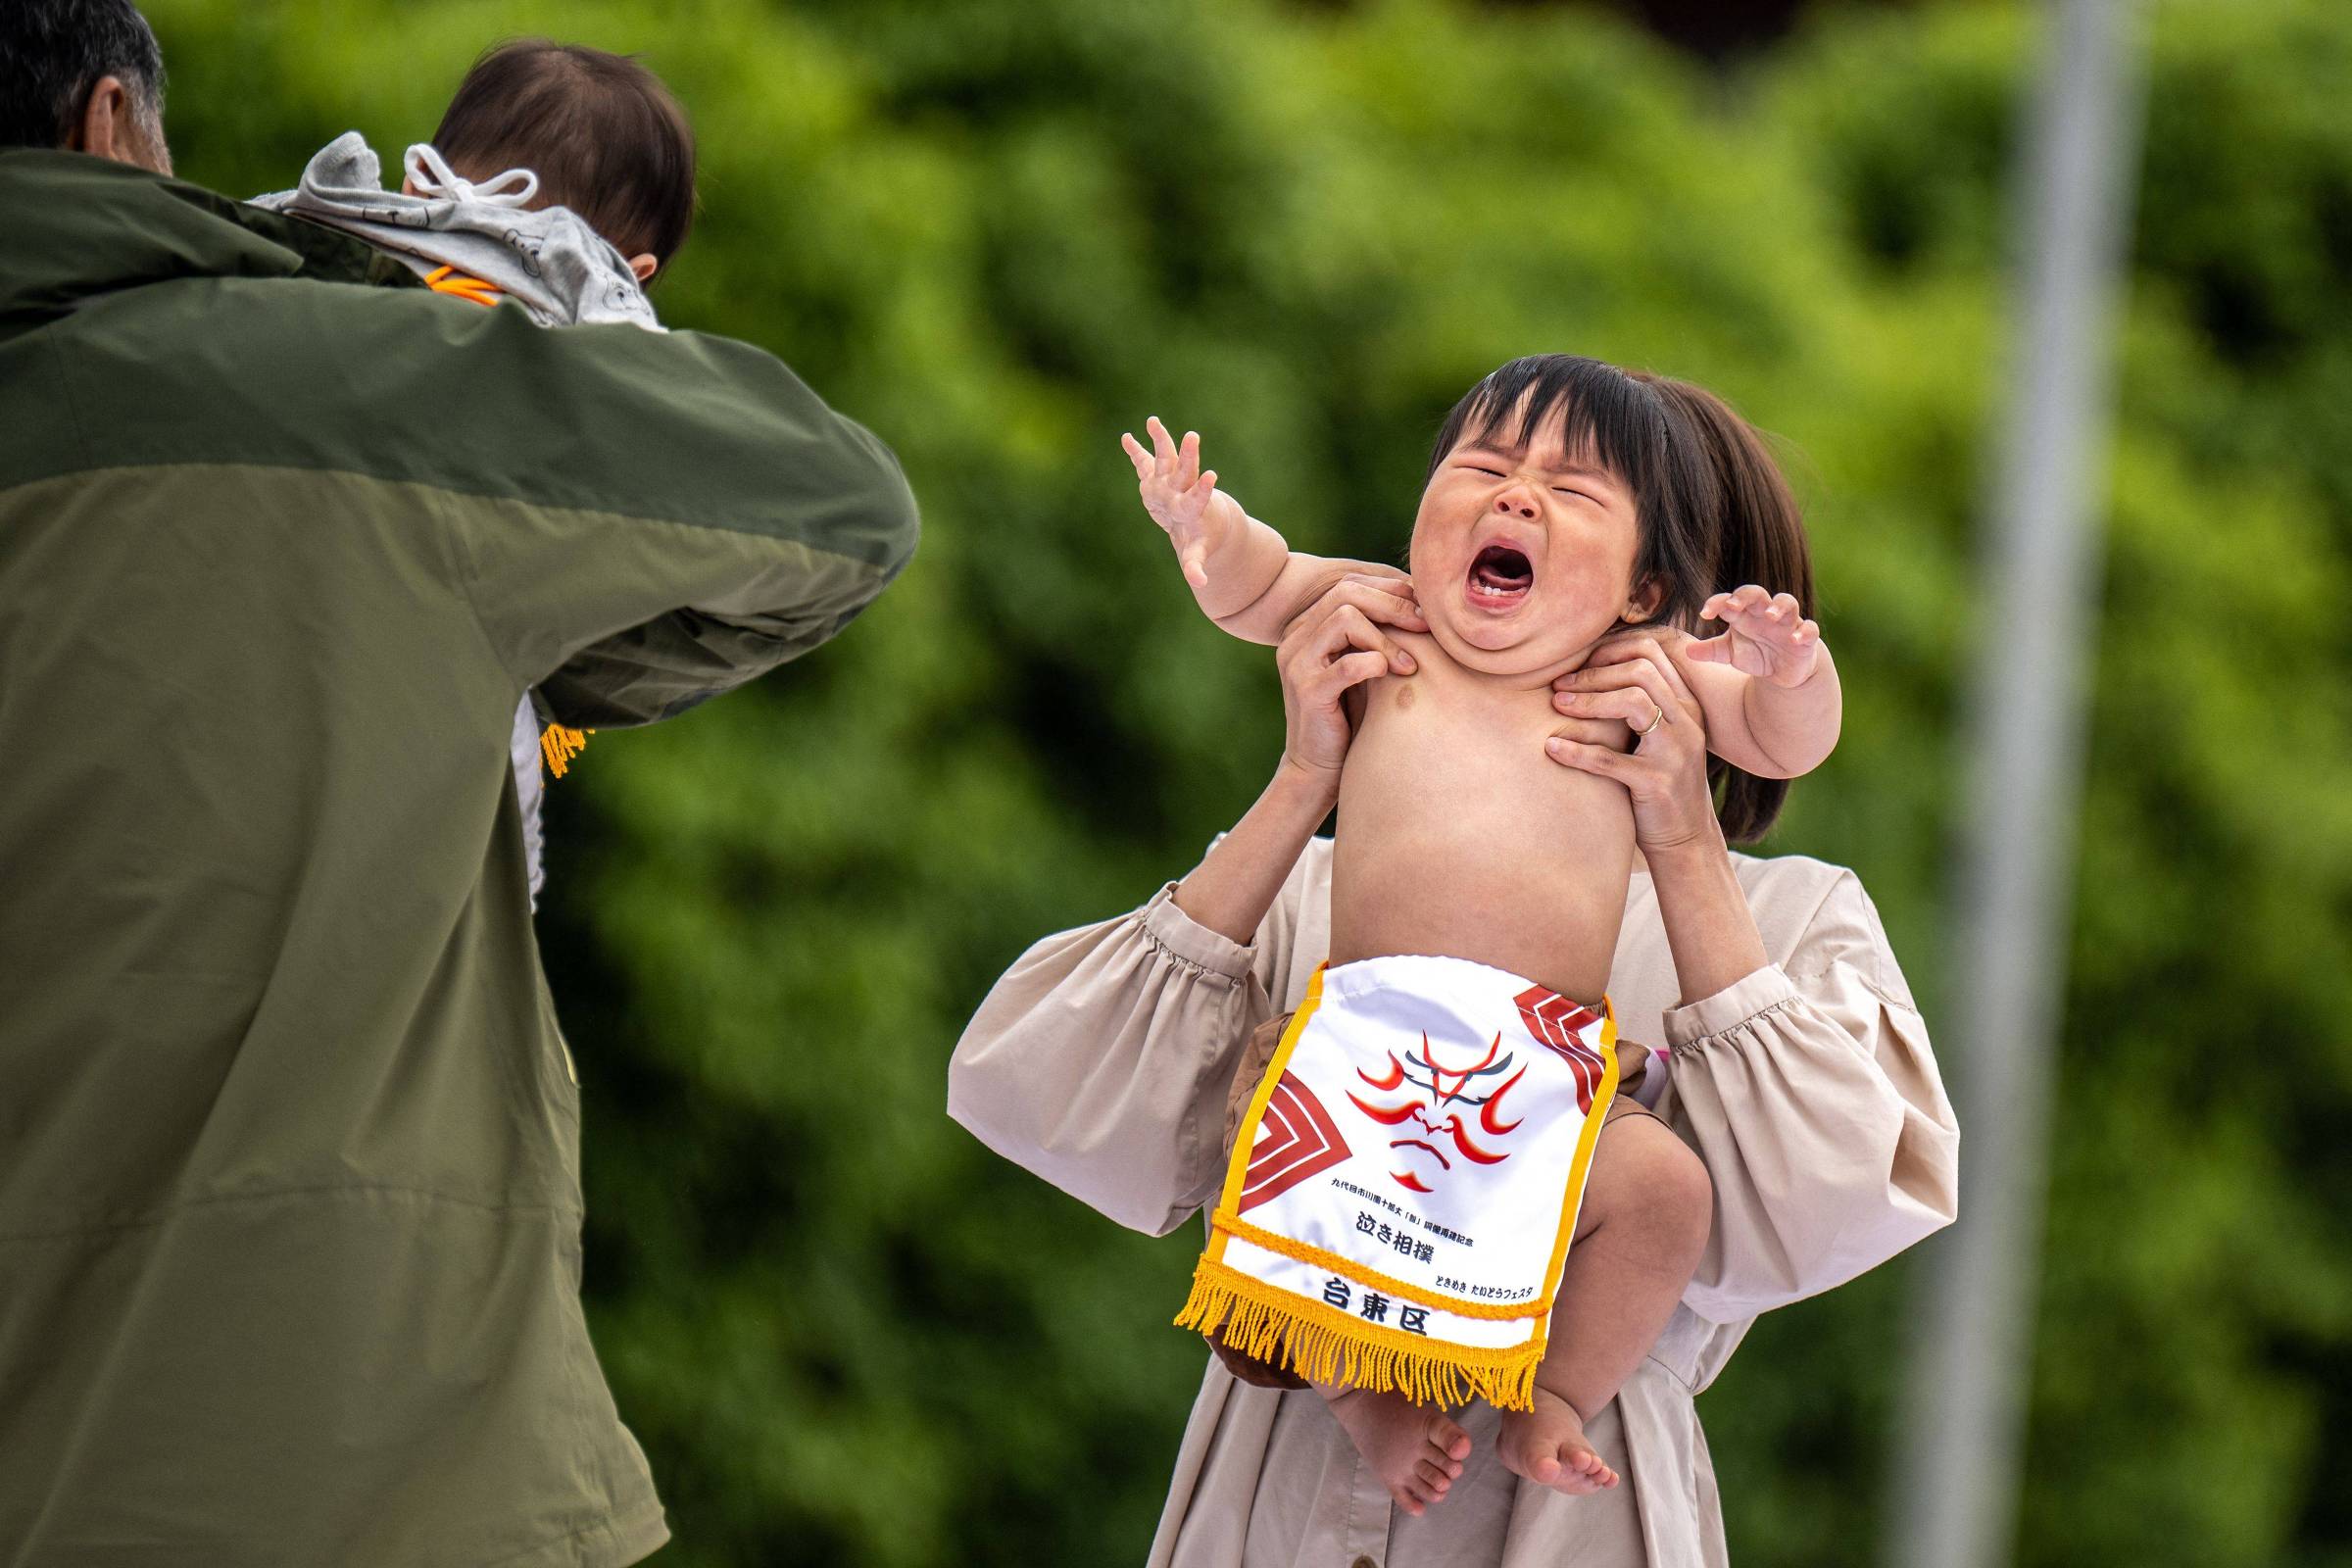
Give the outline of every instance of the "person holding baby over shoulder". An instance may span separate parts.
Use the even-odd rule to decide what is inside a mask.
[[[1868,901],[1850,873],[1796,858],[1757,861],[1726,850],[1768,827],[1788,785],[1835,744],[1837,680],[1804,611],[1811,584],[1794,505],[1752,431],[1701,389],[1562,355],[1501,368],[1461,400],[1437,443],[1406,573],[1296,556],[1200,472],[1194,440],[1129,444],[1141,483],[1206,612],[1234,633],[1279,644],[1289,730],[1275,781],[1200,866],[1130,914],[1037,944],[992,991],[956,1053],[950,1110],[994,1148],[1130,1226],[1162,1233],[1205,1205],[1211,1237],[1181,1318],[1218,1347],[1188,1433],[1152,1561],[1689,1562],[1721,1560],[1722,1535],[1690,1396],[1713,1377],[1756,1312],[1846,1280],[1951,1219],[1956,1135],[1920,1021]],[[1312,835],[1336,803],[1337,843]],[[1694,640],[1702,614],[1730,632]]]
[[[773,356],[746,342],[650,329],[628,255],[670,250],[690,206],[690,178],[649,207],[627,188],[624,111],[593,144],[546,128],[547,99],[497,72],[482,109],[526,145],[447,135],[421,206],[379,190],[352,204],[413,220],[401,247],[328,221],[321,179],[277,213],[171,176],[161,45],[130,0],[12,0],[0,9],[0,1545],[11,1564],[197,1568],[621,1568],[669,1539],[651,1468],[612,1397],[582,1309],[581,1091],[537,948],[514,742],[528,692],[555,723],[583,730],[665,721],[827,644],[891,586],[918,544],[919,508],[894,454]],[[527,187],[607,210],[614,246],[571,214],[472,199],[466,171],[519,201]],[[421,249],[504,245],[519,278],[452,280]],[[534,55],[576,111],[613,107],[562,52]],[[596,179],[564,179],[561,155],[586,147]],[[655,105],[657,83],[638,77],[619,104]],[[587,321],[620,298],[631,327]]]

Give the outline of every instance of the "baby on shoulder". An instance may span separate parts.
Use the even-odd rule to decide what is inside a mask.
[[[511,306],[541,327],[621,323],[662,331],[644,289],[685,242],[696,207],[696,144],[686,114],[661,78],[637,59],[581,45],[526,37],[494,45],[475,60],[451,99],[430,141],[407,148],[400,190],[385,191],[378,158],[357,131],[344,133],[313,157],[294,189],[257,197],[255,204],[352,233],[406,263],[435,292],[480,307]],[[509,747],[521,823],[528,883],[534,906],[544,883],[543,771],[562,777],[586,733],[543,720],[528,693],[518,703]]]

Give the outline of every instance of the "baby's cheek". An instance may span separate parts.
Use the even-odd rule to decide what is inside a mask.
[[[1554,592],[1544,596],[1541,609],[1543,633],[1579,647],[1598,637],[1620,618],[1627,595],[1600,572],[1579,571],[1554,580]]]

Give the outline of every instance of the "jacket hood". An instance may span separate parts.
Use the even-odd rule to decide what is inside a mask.
[[[578,215],[561,206],[533,208],[539,177],[529,170],[511,170],[477,185],[458,175],[429,143],[410,146],[403,165],[416,194],[383,188],[380,161],[359,132],[349,130],[313,157],[297,189],[254,197],[250,205],[302,218],[365,239],[374,247],[404,256],[419,273],[444,266],[492,285],[545,326],[615,321],[662,331],[629,262]]]
[[[264,212],[192,184],[84,154],[11,148],[0,155],[0,339],[10,338],[71,312],[88,300],[144,285],[187,277],[301,277],[341,282],[416,284],[414,273],[358,239],[286,216]]]

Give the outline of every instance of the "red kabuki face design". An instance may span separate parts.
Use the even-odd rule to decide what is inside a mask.
[[[1358,1068],[1358,1077],[1381,1098],[1371,1102],[1350,1091],[1349,1102],[1374,1121],[1393,1128],[1415,1127],[1428,1137],[1402,1136],[1390,1142],[1403,1167],[1389,1174],[1399,1186],[1416,1193],[1431,1193],[1430,1180],[1451,1170],[1456,1158],[1480,1165],[1499,1164],[1510,1152],[1495,1146],[1521,1123],[1500,1120],[1501,1102],[1528,1069],[1511,1070],[1518,1056],[1501,1053],[1499,1032],[1482,1056],[1458,1066],[1442,1061],[1424,1032],[1419,1054],[1408,1053],[1404,1062],[1389,1053],[1390,1072],[1378,1078]]]

